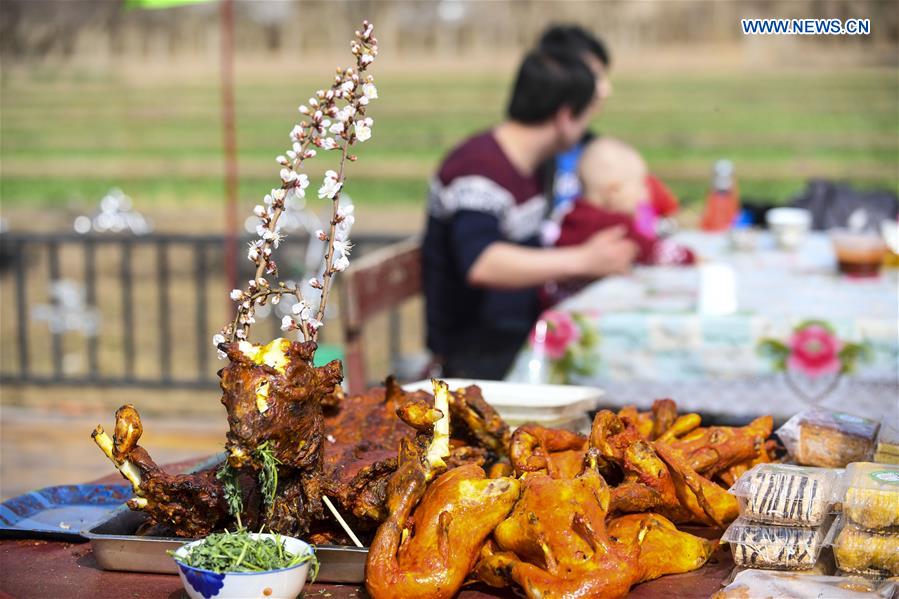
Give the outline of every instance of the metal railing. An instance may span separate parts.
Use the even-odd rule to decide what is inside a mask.
[[[226,238],[222,235],[157,234],[144,236],[122,236],[8,232],[0,237],[0,384],[206,388],[216,385],[217,353],[211,342],[212,333],[234,315],[228,293],[224,262]],[[308,246],[305,235],[298,235],[279,249],[280,280],[300,281],[311,276],[304,265]],[[403,239],[395,235],[354,235],[355,256]],[[280,334],[280,317],[273,313],[254,327],[254,336],[271,338]],[[391,315],[386,346],[387,352],[399,351],[400,316]],[[251,237],[239,240],[238,263],[240,282],[253,278],[252,266],[241,251]],[[324,343],[339,343],[339,330],[335,327],[323,335]]]

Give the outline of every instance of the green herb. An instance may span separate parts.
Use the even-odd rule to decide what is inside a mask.
[[[274,448],[267,441],[257,446],[254,454],[257,459],[262,465],[259,480],[265,504],[270,515],[272,510],[277,490],[278,482],[278,475],[277,466],[282,463],[274,456]]]
[[[216,479],[223,481],[225,496],[228,506],[229,513],[236,518],[240,527],[240,519],[243,508],[243,503],[241,489],[238,480],[238,473],[226,460],[221,466],[216,474]]]
[[[299,555],[291,553],[284,545],[283,537],[276,534],[271,537],[254,538],[246,529],[241,528],[234,532],[228,531],[211,534],[182,557],[176,559],[188,566],[212,571],[217,573],[234,572],[258,572],[288,568],[310,562],[311,581],[314,582],[318,574],[319,564],[313,548],[307,553]],[[175,551],[168,551],[169,555],[175,556]]]

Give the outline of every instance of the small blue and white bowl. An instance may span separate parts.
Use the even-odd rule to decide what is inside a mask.
[[[179,568],[179,575],[188,596],[194,599],[245,599],[249,597],[264,599],[294,599],[302,592],[307,579],[310,562],[305,562],[289,568],[259,572],[235,572],[219,573],[189,566],[182,561],[192,548],[204,542],[202,539],[184,545],[175,551],[173,556]],[[286,550],[296,555],[301,555],[315,553],[310,545],[296,538],[278,535]],[[267,538],[275,539],[276,535],[264,533],[250,533],[254,539]]]

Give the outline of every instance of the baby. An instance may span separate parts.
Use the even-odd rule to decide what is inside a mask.
[[[601,137],[589,143],[584,149],[578,168],[583,192],[583,196],[576,199],[562,221],[557,246],[577,245],[585,241],[598,231],[617,226],[624,227],[627,237],[639,246],[637,262],[644,264],[692,264],[695,260],[692,252],[684,247],[658,239],[656,232],[656,221],[677,209],[676,201],[660,182],[650,175],[645,161],[635,149],[622,141],[613,138]]]

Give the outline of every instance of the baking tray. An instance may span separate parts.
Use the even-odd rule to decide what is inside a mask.
[[[72,542],[85,541],[80,532],[105,518],[132,495],[131,487],[127,485],[82,484],[47,487],[12,498],[0,504],[0,538],[40,538]]]
[[[159,537],[138,535],[134,534],[148,517],[145,513],[133,510],[122,504],[104,520],[81,532],[81,536],[89,540],[95,557],[102,568],[107,570],[178,574],[178,570],[174,561],[167,551],[176,549],[185,543],[195,539],[176,537]],[[364,570],[368,549],[351,546],[317,545],[315,550],[320,563],[320,568],[317,580],[324,582],[343,583],[364,583]],[[187,472],[198,472],[214,466],[224,460],[226,454],[222,451],[188,469]]]
[[[166,553],[192,540],[187,538],[140,536],[133,534],[143,523],[147,516],[142,512],[130,510],[127,506],[122,506],[107,519],[81,534],[90,540],[94,555],[100,567],[107,570],[178,574],[174,560]],[[364,583],[364,567],[369,549],[348,546],[318,545],[315,550],[320,563],[318,581],[337,583]]]
[[[127,572],[154,572],[160,574],[178,574],[178,569],[168,552],[192,540],[178,537],[161,537],[139,536],[133,533],[146,521],[147,515],[122,506],[107,519],[81,534],[89,539],[97,562],[105,570],[119,570]],[[316,545],[315,552],[321,565],[317,580],[324,582],[360,583],[365,580],[365,561],[368,556],[368,547],[347,547],[336,545]]]

